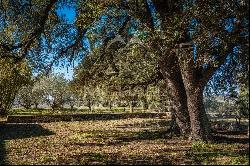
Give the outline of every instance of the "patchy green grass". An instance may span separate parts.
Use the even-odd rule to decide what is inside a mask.
[[[244,148],[245,147],[240,144],[230,144],[220,143],[222,144],[214,143],[210,142],[210,143],[199,142],[195,142],[194,144],[193,142],[191,149],[186,154],[186,156],[191,158],[194,162],[195,164],[204,165],[220,165],[218,164],[227,165],[249,165],[249,153],[248,149],[244,149]]]
[[[34,124],[6,124],[0,127],[0,159],[7,164],[64,164],[62,165],[75,164],[79,165],[86,164],[90,165],[111,164],[188,164],[248,164],[248,157],[249,144],[241,140],[248,140],[247,135],[228,135],[224,133],[219,133],[217,143],[205,143],[199,142],[193,143],[178,137],[172,137],[167,131],[169,122],[163,119],[150,119],[135,118],[129,119],[102,121],[62,122]],[[223,142],[222,136],[226,137],[229,142]],[[233,138],[237,141],[232,140]]]

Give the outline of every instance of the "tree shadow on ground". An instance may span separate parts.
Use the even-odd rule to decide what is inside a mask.
[[[163,139],[170,139],[173,137],[172,136],[169,132],[164,130],[158,131],[149,131],[131,132],[121,132],[115,133],[112,131],[105,131],[105,133],[103,133],[104,132],[97,130],[99,131],[90,132],[86,133],[93,135],[89,137],[91,137],[96,140],[101,140],[98,142],[90,142],[92,143],[86,142],[79,142],[73,143],[74,145],[81,146],[92,146],[90,147],[97,146],[101,147],[108,146],[120,146],[128,144],[131,142],[136,141],[152,140]],[[98,134],[98,133],[102,133],[102,134]]]
[[[154,120],[143,122],[134,123],[128,124],[118,125],[115,127],[120,128],[161,128],[159,127],[164,128],[169,128],[169,127],[171,124],[171,120],[167,120],[166,119],[162,120],[157,120],[159,121]]]
[[[66,121],[64,122],[79,121],[91,121],[95,120],[96,121],[100,120],[105,121],[114,120],[118,120],[132,118],[161,118],[165,115],[163,113],[159,114],[155,113],[93,113],[89,114],[75,114],[55,115],[28,115],[24,116],[20,115],[14,115],[8,116],[7,121],[9,123],[42,123],[57,122]]]
[[[221,143],[234,144],[238,143],[241,144],[248,144],[249,142],[249,137],[247,137],[247,132],[245,131],[215,131],[213,136],[213,140],[217,143]]]
[[[163,120],[157,121],[151,120],[153,121],[149,121],[140,123],[128,124],[121,126],[117,126],[117,128],[139,128],[144,130],[138,132],[134,132],[131,134],[119,137],[117,139],[125,142],[129,142],[141,140],[149,140],[166,139],[170,139],[174,136],[180,136],[178,134],[176,135],[173,130],[172,132],[171,125],[172,122],[169,120]]]
[[[5,141],[9,140],[20,139],[28,138],[33,137],[46,136],[55,134],[55,133],[49,130],[42,127],[41,125],[37,124],[9,124],[5,123],[7,124],[0,124],[0,165],[2,165],[7,164],[6,157],[6,148]]]
[[[118,153],[105,153],[95,152],[92,152],[88,153],[83,153],[75,155],[71,155],[67,156],[67,160],[64,159],[66,158],[59,159],[59,163],[63,165],[66,164],[66,165],[74,163],[74,164],[87,165],[171,165],[171,162],[167,156],[163,156],[151,157],[143,155],[122,155]]]
[[[136,141],[141,140],[139,141],[145,140],[149,140],[166,139],[171,139],[172,137],[171,133],[169,131],[165,130],[160,130],[156,131],[144,130],[145,131],[137,132],[136,132],[132,134],[125,136],[118,137],[117,140],[119,140],[123,142],[129,142]]]
[[[96,130],[79,133],[80,137],[91,138],[93,138],[97,140],[101,140],[98,142],[87,143],[85,142],[80,142],[74,143],[75,145],[82,146],[101,146],[99,147],[106,146],[119,146],[127,144],[134,141],[141,141],[165,139],[170,139],[175,136],[179,136],[172,132],[170,128],[165,126],[169,126],[171,122],[166,120],[158,121],[152,121],[154,120],[140,123],[134,123],[122,125],[118,125],[115,127],[119,129],[122,128],[129,128],[133,130],[133,128],[138,129],[140,129],[140,131],[127,131],[105,130],[105,133],[101,130]]]
[[[0,140],[0,165],[5,165],[6,164],[5,157],[5,152],[6,154],[5,150],[5,146],[4,141]]]

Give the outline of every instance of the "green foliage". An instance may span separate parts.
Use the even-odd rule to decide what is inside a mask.
[[[12,61],[8,59],[0,59],[0,114],[7,114],[7,110],[9,110],[10,109],[12,105],[16,95],[21,87],[29,83],[31,75],[30,69],[25,61],[19,64],[16,64]]]
[[[249,87],[244,85],[240,85],[239,92],[236,93],[232,95],[232,94],[228,96],[207,96],[204,101],[206,110],[207,112],[215,114],[221,118],[232,118],[236,119],[237,124],[240,125],[242,125],[240,123],[242,119],[248,119],[249,115]]]
[[[31,106],[33,103],[33,97],[34,97],[32,93],[32,86],[30,85],[26,85],[28,86],[23,87],[19,90],[18,95],[15,97],[18,98],[19,101],[18,101],[21,105],[22,106],[27,109],[31,108]]]
[[[100,0],[95,0],[94,4],[93,1],[89,0],[82,0],[78,1],[78,3],[79,8],[77,9],[79,10],[79,14],[77,17],[77,19],[76,24],[79,29],[86,29],[90,28],[90,27],[97,18],[99,18],[104,11],[108,9],[107,8],[105,5],[105,2],[101,2]]]
[[[46,103],[52,107],[52,109],[64,107],[62,106],[65,104],[67,97],[66,95],[69,87],[68,86],[68,81],[62,76],[64,75],[50,75],[47,77],[45,77],[41,79],[38,83],[41,87],[42,90],[43,88],[44,99]]]

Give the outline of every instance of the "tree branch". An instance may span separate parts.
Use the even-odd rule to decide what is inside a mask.
[[[85,30],[80,31],[78,36],[74,43],[73,43],[60,51],[61,52],[57,54],[59,55],[55,58],[53,60],[46,68],[47,68],[46,71],[47,69],[46,74],[47,74],[51,71],[52,67],[56,61],[57,61],[67,54],[70,49],[76,50],[80,45],[82,41],[82,39],[87,32],[87,29],[83,29]]]
[[[227,54],[223,55],[221,58],[220,56],[219,64],[216,66],[212,66],[211,64],[203,71],[202,72],[202,77],[199,82],[202,87],[206,86],[207,83],[219,68],[224,64],[226,59],[228,55],[229,54]]]
[[[18,56],[11,56],[12,59],[13,57],[16,63],[17,63],[24,59],[27,55],[28,51],[30,48],[32,44],[37,38],[41,36],[41,35],[44,31],[47,19],[48,19],[49,14],[53,7],[56,3],[59,0],[50,0],[50,2],[47,7],[46,7],[44,11],[44,15],[42,16],[40,21],[39,22],[39,26],[29,35],[28,40],[21,43],[19,43],[16,45],[11,45],[13,46],[6,44],[0,44],[0,48],[7,52],[11,52],[15,50],[16,49],[22,49],[22,53]]]

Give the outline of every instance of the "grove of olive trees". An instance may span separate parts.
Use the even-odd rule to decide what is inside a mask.
[[[150,85],[155,85],[161,80],[163,84],[161,91],[167,94],[167,99],[161,98],[160,101],[168,100],[171,105],[171,109],[176,119],[181,134],[193,140],[209,140],[211,136],[211,126],[204,107],[203,98],[204,89],[213,78],[220,80],[218,71],[222,68],[228,70],[236,70],[233,66],[223,67],[230,59],[238,59],[233,62],[239,64],[239,74],[232,78],[245,82],[249,71],[248,56],[249,38],[248,34],[249,10],[249,2],[236,0],[222,1],[213,0],[203,1],[144,0],[127,1],[109,0],[105,1],[99,0],[82,0],[64,1],[58,0],[36,1],[20,1],[16,2],[9,0],[0,3],[0,51],[1,65],[5,65],[6,59],[10,63],[8,71],[1,71],[1,94],[12,94],[10,95],[1,95],[1,112],[5,112],[9,107],[17,92],[18,88],[10,93],[6,85],[6,78],[8,87],[21,82],[20,87],[25,82],[16,79],[16,75],[20,74],[18,70],[24,72],[23,66],[27,65],[28,70],[48,73],[62,58],[72,62],[80,58],[80,64],[76,70],[74,82],[86,92],[91,90],[87,87],[101,85],[111,88],[110,93],[114,91],[129,91],[131,112],[136,104],[137,96],[135,92],[138,87],[144,89]],[[45,100],[52,108],[63,107],[64,101],[63,92],[67,86],[65,81],[62,81],[58,80],[47,80],[42,84],[48,88],[45,92]],[[64,18],[59,16],[57,10],[66,6],[73,6],[76,10],[76,17],[74,23],[70,23]],[[85,94],[89,109],[92,110],[93,98],[90,93]],[[219,82],[224,87],[229,83],[226,78]],[[148,107],[144,95],[144,108]],[[110,109],[113,103],[109,102]],[[25,104],[27,108],[31,104]],[[51,82],[61,82],[55,84]]]

